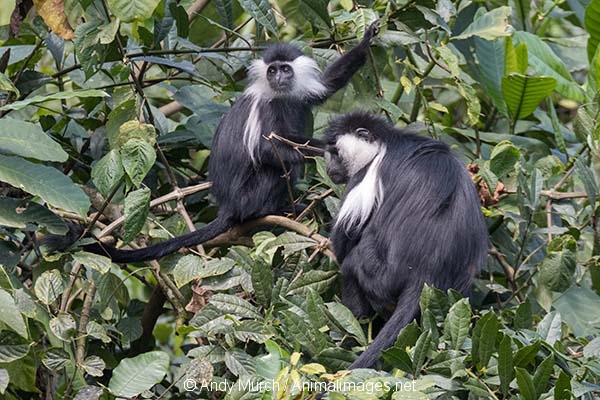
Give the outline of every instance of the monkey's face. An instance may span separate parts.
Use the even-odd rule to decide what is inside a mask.
[[[325,156],[327,164],[327,172],[334,183],[344,183],[361,170],[370,164],[380,151],[380,145],[375,139],[374,135],[366,128],[359,127],[347,133],[335,136],[330,139]]]
[[[294,71],[290,63],[275,61],[269,64],[266,72],[269,85],[272,90],[277,93],[289,93],[294,87]]]

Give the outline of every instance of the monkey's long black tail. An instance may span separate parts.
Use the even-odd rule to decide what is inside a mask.
[[[382,351],[390,347],[394,344],[401,329],[414,320],[419,317],[419,301],[422,285],[414,284],[401,295],[392,316],[387,320],[384,326],[379,332],[372,343],[368,347],[349,367],[350,369],[365,368],[372,367],[380,357]]]
[[[235,221],[227,217],[219,215],[207,225],[193,232],[158,243],[149,247],[132,250],[122,250],[109,246],[98,243],[83,246],[83,250],[93,253],[111,258],[113,262],[118,263],[139,262],[152,260],[160,258],[176,251],[184,247],[191,247],[208,241],[231,228],[235,225]]]

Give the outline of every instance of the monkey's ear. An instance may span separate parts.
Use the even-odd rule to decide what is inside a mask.
[[[372,133],[369,130],[365,128],[358,128],[355,130],[355,134],[360,138],[365,140],[372,141],[373,137]]]

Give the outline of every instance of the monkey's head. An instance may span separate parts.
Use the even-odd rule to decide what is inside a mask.
[[[378,132],[385,130],[388,124],[382,119],[365,112],[353,112],[330,120],[326,134],[327,146],[325,156],[327,164],[327,172],[334,183],[345,183],[353,176],[370,164],[383,148]]]
[[[265,50],[261,59],[254,61],[250,67],[249,72],[252,81],[255,94],[264,97],[294,97],[301,98],[312,95],[319,95],[327,91],[321,80],[321,73],[316,62],[293,45],[284,43],[275,43]]]

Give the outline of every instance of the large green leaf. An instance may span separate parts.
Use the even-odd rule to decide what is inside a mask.
[[[474,43],[478,61],[479,70],[481,74],[481,82],[484,86],[486,90],[486,94],[490,97],[494,105],[503,115],[507,115],[507,109],[501,92],[502,79],[505,74],[504,66],[505,52],[504,40],[498,39],[491,41],[479,38],[475,38]]]
[[[123,241],[127,243],[134,239],[144,225],[149,212],[150,197],[151,193],[150,188],[141,188],[128,194],[124,201],[124,213],[125,219],[123,229],[124,233],[123,237]]]
[[[30,105],[55,100],[66,100],[74,98],[99,97],[108,97],[107,93],[101,90],[89,89],[90,90],[70,91],[59,92],[49,95],[32,97],[25,100],[19,101],[2,106],[0,110],[18,110]]]
[[[327,7],[329,2],[326,0],[305,0],[298,2],[299,11],[301,12],[304,17],[314,25],[318,24],[319,25],[330,26],[330,18],[329,13]]]
[[[332,317],[349,333],[354,336],[361,345],[367,345],[367,339],[364,333],[360,324],[350,310],[341,303],[332,302],[326,304],[328,310]]]
[[[26,339],[28,338],[28,333],[25,321],[16,304],[11,294],[0,288],[0,322],[4,323],[8,327]]]
[[[36,280],[34,286],[35,293],[40,301],[47,306],[54,301],[63,291],[65,287],[60,272],[54,269],[42,273]]]
[[[540,278],[539,283],[550,290],[561,292],[569,288],[573,279],[576,267],[576,243],[575,239],[568,235],[565,237],[559,237],[549,244],[547,254],[540,267]],[[558,250],[551,249],[556,246],[561,246]],[[560,244],[552,244],[560,241]]]
[[[143,21],[151,17],[160,0],[108,0],[107,3],[109,8],[113,13],[116,16],[123,22]]]
[[[556,84],[556,80],[551,77],[537,77],[527,76],[516,73],[512,73],[502,79],[502,92],[510,114],[514,120],[523,119],[532,113],[546,96],[551,93]]]
[[[64,162],[68,159],[68,155],[57,142],[53,140],[45,133],[44,133],[39,125],[10,118],[2,118],[0,121],[0,151],[2,151],[29,158],[46,161]]]
[[[259,23],[263,26],[270,32],[277,35],[278,31],[277,24],[274,13],[268,1],[269,0],[240,0],[239,2],[242,7],[251,16]]]
[[[473,36],[477,36],[489,40],[493,40],[501,36],[507,36],[510,34],[508,30],[508,19],[511,14],[511,8],[506,6],[501,6],[483,14],[477,18],[460,34],[451,38],[454,40],[466,39]]]
[[[445,324],[444,328],[446,336],[450,338],[452,349],[459,350],[468,336],[471,316],[471,309],[467,299],[461,299],[461,300],[452,305],[445,320]]]
[[[475,363],[481,368],[486,368],[491,356],[495,349],[496,343],[496,337],[498,333],[500,324],[496,315],[491,310],[477,321],[473,330],[472,345],[472,356]]]
[[[528,32],[517,32],[512,36],[516,44],[526,44],[529,63],[530,67],[536,72],[536,75],[549,76],[556,79],[556,91],[568,98],[579,101],[583,101],[584,97],[583,91],[579,85],[574,81],[565,64],[554,52],[551,47],[541,40],[541,38]]]
[[[212,259],[207,261],[193,254],[189,254],[179,259],[172,271],[172,274],[178,287],[181,287],[186,284],[195,279],[202,279],[214,276],[222,275],[231,270],[235,264],[233,260],[225,258],[219,259]]]
[[[142,354],[136,357],[123,359],[114,369],[109,384],[109,388],[114,395],[126,397],[134,397],[145,391],[150,389],[162,380],[168,371],[170,362],[169,355],[161,351],[154,351]]]
[[[512,349],[511,346],[511,339],[508,335],[504,335],[500,343],[498,351],[498,373],[500,380],[500,385],[502,392],[505,396],[508,392],[510,383],[514,377],[515,373],[514,370]]]
[[[600,43],[600,0],[592,0],[588,5],[585,12],[584,23],[586,30],[590,36],[588,40],[587,46],[587,50],[588,60],[591,62],[592,61]]]
[[[538,399],[533,380],[531,376],[525,369],[521,368],[516,368],[516,379],[519,391],[524,400],[534,400]]]
[[[58,208],[74,212],[82,216],[86,215],[90,204],[89,199],[81,189],[73,183],[70,179],[54,168],[32,163],[23,159],[16,157],[8,157],[0,155],[0,181],[6,182],[27,192],[39,196],[51,205]]]
[[[29,224],[35,224],[46,227],[50,233],[62,235],[68,232],[67,226],[62,219],[46,208],[32,201],[4,197],[0,199],[0,225],[17,228],[24,228]]]
[[[600,322],[597,317],[598,313],[598,304],[600,304],[600,297],[593,290],[583,287],[573,286],[554,301],[553,305],[560,313],[560,315],[576,336],[597,336],[600,332]]]
[[[153,147],[146,141],[139,139],[130,139],[125,144],[120,151],[122,158],[122,164],[125,172],[135,187],[139,186],[153,165],[156,159],[156,153]]]
[[[115,185],[119,183],[124,176],[125,172],[124,170],[120,153],[116,150],[111,150],[100,159],[92,168],[91,176],[95,186],[99,190],[102,195],[107,196],[111,191]]]

